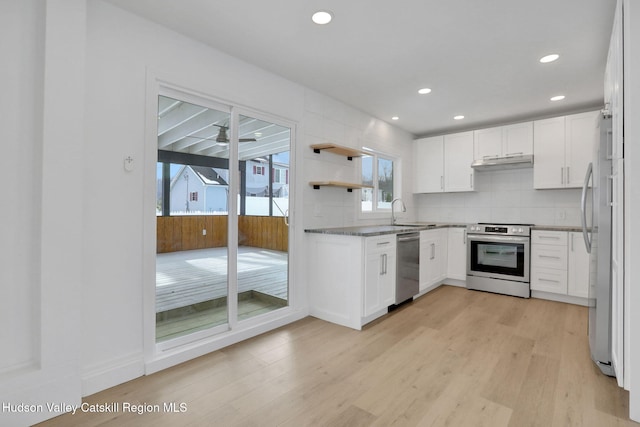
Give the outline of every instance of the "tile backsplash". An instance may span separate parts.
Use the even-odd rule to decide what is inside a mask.
[[[533,190],[533,168],[498,171],[475,172],[475,191],[459,193],[417,194],[413,196],[418,220],[425,221],[463,222],[467,223],[482,222],[530,223],[540,225],[580,225],[580,207],[581,189]]]

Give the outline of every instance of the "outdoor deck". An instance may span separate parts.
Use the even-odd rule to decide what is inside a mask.
[[[210,248],[157,254],[156,263],[156,314],[209,301],[224,299],[227,295],[227,248]],[[244,246],[238,249],[238,293],[254,291],[286,301],[288,297],[288,254],[284,252]]]

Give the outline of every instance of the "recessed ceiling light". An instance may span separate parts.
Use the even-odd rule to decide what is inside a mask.
[[[255,132],[254,135],[256,137],[260,137],[262,136],[262,132]]]
[[[393,116],[391,119],[395,121],[400,119],[399,118],[398,116]]]
[[[423,89],[419,89],[418,92],[420,94],[427,94],[431,92],[431,89],[429,88],[421,88]]]
[[[565,96],[563,95],[556,95],[558,96],[554,96],[549,99],[552,101],[559,101],[565,99]]]
[[[312,21],[317,24],[322,25],[328,24],[332,19],[332,13],[325,11],[321,10],[316,12],[312,15]]]
[[[465,118],[465,116],[463,115],[456,115],[455,117],[454,115],[454,120],[461,120]]]
[[[560,55],[556,54],[551,54],[543,57],[538,60],[542,63],[547,63],[552,62],[558,59]]]

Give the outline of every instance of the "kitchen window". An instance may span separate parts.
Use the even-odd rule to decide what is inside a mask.
[[[361,158],[362,174],[362,184],[371,186],[374,188],[366,188],[361,190],[361,213],[370,213],[383,212],[388,213],[391,209],[391,204],[394,198],[394,194],[399,193],[395,186],[394,174],[397,173],[398,160],[386,155],[372,152],[372,153],[365,155]]]

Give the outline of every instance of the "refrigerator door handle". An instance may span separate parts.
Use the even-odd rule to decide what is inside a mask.
[[[593,164],[589,163],[586,174],[582,190],[581,201],[581,218],[583,238],[584,238],[586,248],[588,253],[591,253],[591,241],[588,234],[587,223],[586,210],[587,194],[589,181],[593,174]]]

